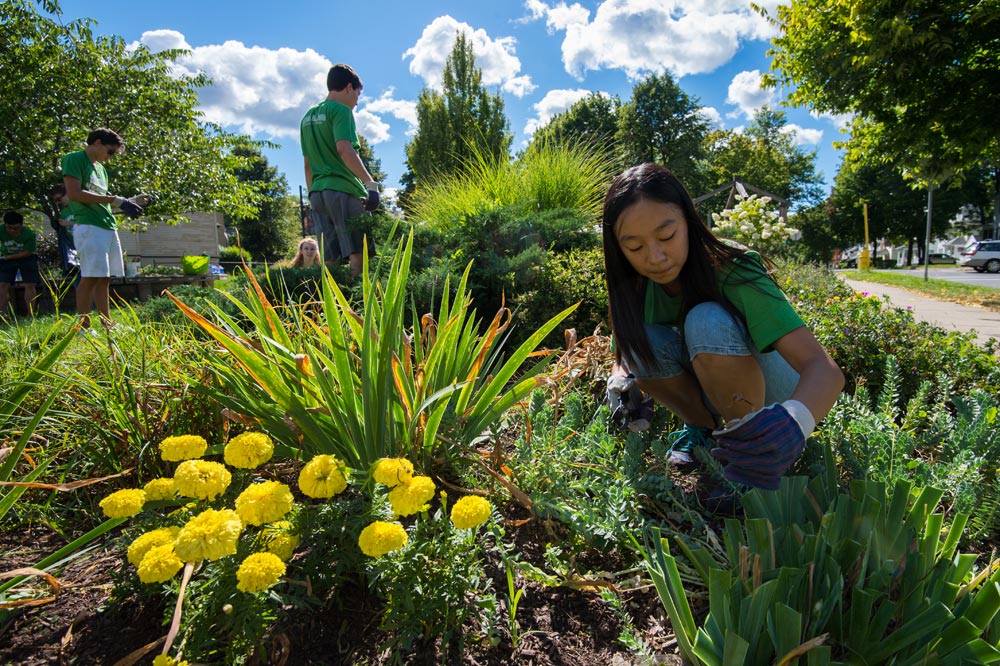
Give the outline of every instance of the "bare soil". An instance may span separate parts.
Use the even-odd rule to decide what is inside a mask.
[[[429,664],[436,663],[491,666],[500,664],[602,666],[655,663],[681,664],[675,641],[654,589],[647,587],[622,594],[636,636],[645,643],[649,657],[638,656],[618,640],[623,628],[619,616],[595,592],[528,583],[516,615],[523,636],[516,646],[506,639],[490,647],[470,640],[461,655],[452,650],[442,655],[440,646],[426,646],[403,656],[376,649],[385,639],[377,627],[381,602],[362,589],[341,592],[342,610],[286,611],[275,625],[269,638],[267,654],[254,655],[253,663],[287,665],[386,664],[390,663]],[[112,573],[120,569],[124,553],[109,540],[54,573],[62,587],[52,602],[21,610],[0,628],[0,664],[13,666],[149,664],[158,650],[154,644],[166,635],[164,606],[132,598],[111,603]],[[66,544],[62,536],[47,527],[35,526],[0,532],[0,573],[29,566]],[[545,543],[536,521],[513,529],[527,559],[534,559],[531,544]],[[506,590],[506,576],[499,566],[494,573],[494,589]],[[128,656],[154,643],[143,658],[129,661]],[[40,591],[49,588],[41,579],[34,579]]]

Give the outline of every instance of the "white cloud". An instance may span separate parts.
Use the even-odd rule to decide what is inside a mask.
[[[823,130],[819,129],[812,129],[804,128],[796,124],[785,124],[781,131],[793,135],[795,140],[795,144],[800,146],[805,145],[818,145],[822,139],[823,135]]]
[[[709,107],[700,107],[697,111],[713,129],[721,129],[723,125],[722,117],[719,111],[713,107]]]
[[[845,131],[854,117],[854,114],[850,113],[843,114],[823,113],[817,113],[814,111],[810,111],[810,115],[814,118],[828,121],[841,131]]]
[[[749,119],[753,117],[755,111],[765,105],[773,106],[777,100],[777,95],[774,89],[766,89],[761,87],[761,75],[759,70],[740,72],[733,77],[728,89],[727,103],[733,104],[739,107],[740,112]]]
[[[228,41],[220,45],[190,46],[182,33],[172,30],[157,30],[144,32],[139,42],[153,51],[181,48],[192,52],[176,60],[173,72],[178,75],[206,74],[213,80],[212,85],[198,90],[200,107],[207,120],[252,135],[261,134],[298,140],[300,120],[306,111],[326,96],[326,74],[333,63],[313,50],[297,51],[288,47],[275,50],[245,45],[237,41]],[[394,88],[388,88],[376,99],[363,96],[355,115],[358,132],[374,145],[391,139],[390,126],[381,116],[387,114],[405,122],[411,135],[416,125],[415,102],[393,99]]]
[[[403,54],[403,59],[412,58],[409,72],[422,78],[427,86],[436,89],[441,89],[444,67],[458,33],[464,33],[471,43],[477,66],[482,72],[482,84],[489,86],[498,85],[505,91],[520,98],[536,89],[529,76],[521,74],[521,63],[515,54],[515,40],[512,36],[493,39],[483,29],[475,29],[467,23],[460,22],[447,15],[436,17],[426,28],[417,42]]]
[[[544,19],[549,32],[566,31],[562,46],[563,62],[567,72],[581,80],[587,70],[623,69],[631,79],[644,74],[670,72],[675,76],[710,72],[732,59],[744,40],[765,40],[777,35],[776,30],[742,0],[607,0],[599,5],[592,21],[589,11],[576,2],[568,6],[564,1],[551,5],[543,0],[526,0],[526,6],[533,20]],[[770,8],[773,0],[764,4]]]
[[[524,128],[524,134],[532,135],[540,128],[548,124],[558,114],[568,109],[576,102],[589,96],[591,91],[583,89],[568,90],[564,89],[551,90],[538,102],[533,105],[537,116],[528,120]]]
[[[410,137],[415,133],[417,126],[416,102],[407,100],[398,100],[393,97],[396,90],[392,87],[388,87],[379,98],[366,102],[362,110],[371,115],[388,114],[406,123],[408,127],[406,134]],[[373,143],[378,143],[373,140],[366,133],[366,137]]]
[[[170,29],[144,32],[139,42],[155,51],[171,48],[186,48],[192,52],[176,60],[173,71],[180,75],[207,74],[214,84],[198,90],[200,106],[207,120],[250,134],[265,133],[274,137],[298,137],[299,123],[306,110],[326,95],[326,74],[332,62],[311,49],[300,51],[284,47],[276,50],[246,45],[238,41],[227,41],[222,44],[190,47],[182,34]]]

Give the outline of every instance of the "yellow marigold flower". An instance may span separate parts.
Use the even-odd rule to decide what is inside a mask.
[[[376,521],[364,528],[359,536],[358,543],[363,553],[371,557],[378,557],[401,548],[408,542],[408,536],[401,524],[381,521]]]
[[[265,590],[278,582],[285,573],[286,569],[284,562],[275,554],[268,552],[258,552],[250,555],[242,562],[237,571],[237,589],[244,592],[257,592]]]
[[[287,485],[276,481],[266,481],[261,483],[250,485],[235,499],[235,509],[243,523],[257,526],[281,519],[291,510],[293,502],[293,496]]]
[[[127,550],[127,557],[129,562],[134,566],[138,567],[146,553],[151,549],[155,547],[167,544],[173,544],[177,537],[180,531],[180,527],[172,526],[155,529],[145,533],[136,538],[129,546]]]
[[[208,446],[207,442],[203,437],[195,435],[183,435],[164,438],[159,445],[161,453],[161,458],[166,461],[180,461],[199,458],[204,454]]]
[[[99,504],[105,515],[109,518],[123,518],[138,514],[141,510],[146,500],[146,495],[144,491],[140,489],[124,489],[115,492],[104,498]]]
[[[178,556],[185,562],[195,562],[203,559],[214,560],[236,553],[237,541],[242,531],[242,524],[236,512],[229,509],[217,510],[208,509],[189,520],[181,529],[176,541],[175,550]]]
[[[175,498],[177,493],[175,482],[173,478],[156,478],[149,481],[143,488],[146,494],[147,501],[165,500]]]
[[[153,666],[188,666],[189,662],[185,660],[179,661],[167,655],[162,654],[156,656],[153,662]]]
[[[482,524],[489,518],[492,508],[488,500],[472,494],[461,498],[453,506],[451,512],[451,519],[456,528],[463,529],[473,528]]]
[[[176,554],[172,542],[150,548],[138,566],[138,577],[144,583],[162,583],[170,579],[183,567],[183,563]]]
[[[266,526],[262,532],[263,543],[267,551],[276,555],[284,561],[290,560],[294,553],[295,548],[299,545],[299,536],[293,532],[293,524],[288,521],[279,521]]]
[[[390,487],[394,487],[400,484],[407,484],[411,482],[413,478],[414,467],[410,461],[404,458],[384,458],[377,461],[373,472],[373,476],[375,481]]]
[[[216,462],[200,460],[187,460],[179,464],[173,476],[178,493],[186,497],[211,500],[224,492],[228,487],[231,481],[231,474],[225,466]]]
[[[224,450],[224,459],[227,464],[233,467],[247,469],[253,469],[266,462],[272,457],[274,450],[273,442],[268,435],[258,432],[247,432],[234,437],[226,446]]]
[[[389,492],[388,497],[395,513],[400,516],[408,516],[426,510],[427,504],[433,497],[435,493],[435,486],[432,480],[426,476],[415,476],[410,483],[398,486]]]
[[[329,498],[345,490],[347,485],[346,478],[344,474],[345,464],[334,456],[330,455],[318,455],[305,465],[301,471],[298,480],[299,487],[305,495],[315,498]]]

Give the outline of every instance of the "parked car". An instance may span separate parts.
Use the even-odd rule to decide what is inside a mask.
[[[994,241],[981,241],[977,242],[962,252],[959,261],[959,265],[972,268],[978,272],[983,272],[996,273],[1000,272],[1000,241]]]
[[[956,259],[951,255],[943,253],[930,253],[928,256],[928,264],[952,264],[956,263]]]

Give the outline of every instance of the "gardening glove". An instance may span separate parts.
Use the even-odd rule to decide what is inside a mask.
[[[142,216],[143,210],[139,205],[128,199],[116,195],[114,203],[123,213],[131,219],[136,219]]]
[[[129,199],[133,203],[143,209],[157,201],[157,196],[143,193]]]
[[[379,183],[372,181],[365,182],[365,187],[368,193],[367,197],[363,205],[365,210],[369,212],[375,211],[380,205]]]
[[[612,419],[621,426],[635,432],[645,431],[649,428],[652,415],[652,402],[646,398],[636,384],[634,376],[615,375],[607,381],[607,401],[612,410]]]
[[[780,404],[775,404],[727,423],[725,427],[712,432],[718,445],[711,453],[725,464],[724,471],[726,478],[734,482],[769,490],[778,490],[781,476],[794,462],[804,449],[806,439],[815,427],[815,421],[808,409],[800,401],[790,400]]]

